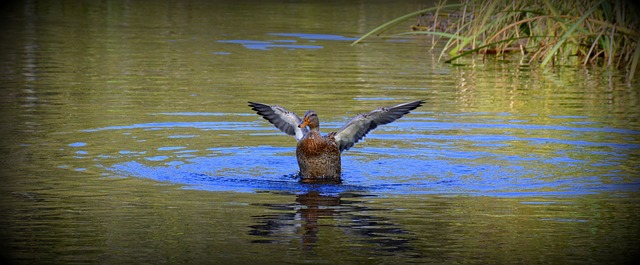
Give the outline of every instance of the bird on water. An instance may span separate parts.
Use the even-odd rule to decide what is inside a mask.
[[[358,114],[336,132],[331,132],[323,136],[320,132],[320,123],[317,113],[311,110],[307,111],[302,118],[278,105],[269,105],[248,101],[250,107],[265,119],[286,134],[293,136],[297,139],[296,156],[300,170],[299,174],[302,182],[341,182],[341,152],[349,149],[369,132],[378,126],[390,123],[398,119],[425,103],[420,100],[387,107],[382,107],[365,114]]]

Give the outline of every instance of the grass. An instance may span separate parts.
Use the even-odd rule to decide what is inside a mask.
[[[598,65],[626,71],[626,80],[631,83],[639,72],[638,64],[640,60],[640,18],[637,7],[629,1],[617,0],[577,0],[573,1],[527,0],[520,1],[504,0],[467,0],[459,4],[447,4],[446,0],[433,7],[410,13],[392,20],[374,29],[351,44],[354,45],[374,35],[380,35],[402,23],[417,18],[417,23],[411,27],[411,31],[395,34],[396,35],[429,35],[446,41],[441,57],[448,57],[445,62],[450,63],[459,58],[473,53],[490,54],[520,53],[531,64],[536,64],[543,68],[558,65]]]

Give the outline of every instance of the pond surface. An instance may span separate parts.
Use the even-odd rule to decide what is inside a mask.
[[[625,84],[623,74],[595,68],[558,67],[548,73],[520,63],[517,58],[466,58],[453,65],[440,63],[438,45],[433,50],[430,38],[373,38],[359,45],[349,46],[354,39],[390,19],[429,5],[421,1],[301,2],[233,2],[191,1],[165,2],[95,1],[83,2],[27,1],[3,7],[0,49],[2,166],[2,259],[18,264],[176,264],[301,263],[402,264],[406,263],[535,264],[616,264],[632,262],[640,251],[640,89],[637,83]],[[252,112],[246,101],[279,104],[300,115],[310,108],[318,112],[325,133],[338,129],[355,114],[422,98],[428,103],[397,121],[380,127],[343,155],[343,184],[303,184],[296,181],[295,141]]]

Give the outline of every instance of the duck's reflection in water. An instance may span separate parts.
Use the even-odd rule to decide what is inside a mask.
[[[411,234],[390,220],[375,213],[383,210],[367,207],[364,202],[359,200],[363,195],[348,193],[334,196],[323,195],[318,192],[308,192],[296,196],[295,203],[285,204],[263,204],[261,205],[275,211],[269,214],[254,216],[257,224],[251,226],[250,234],[260,238],[253,240],[254,243],[290,243],[297,241],[301,243],[301,248],[309,250],[319,246],[320,235],[334,238],[329,238],[322,241],[353,246],[360,246],[379,253],[398,252],[404,252],[408,254],[412,252],[410,244],[413,239]],[[337,230],[341,233],[328,232],[326,230]]]

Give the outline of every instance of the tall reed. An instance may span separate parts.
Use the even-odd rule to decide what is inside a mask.
[[[412,31],[396,34],[400,35],[430,35],[447,40],[441,55],[450,57],[444,62],[450,62],[472,53],[495,54],[519,52],[532,64],[537,64],[541,66],[578,64],[587,65],[597,65],[625,70],[627,81],[631,82],[639,71],[638,64],[640,60],[640,18],[637,7],[628,1],[620,0],[583,0],[565,1],[543,0],[466,0],[460,4],[447,4],[445,0],[435,6],[408,14],[387,22],[364,35],[352,44],[356,44],[375,34],[379,35],[388,30],[406,21],[418,18],[418,23],[412,26]]]

